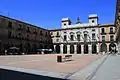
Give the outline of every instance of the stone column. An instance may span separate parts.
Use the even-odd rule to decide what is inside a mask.
[[[61,44],[60,47],[60,53],[63,54],[63,44]]]
[[[77,54],[77,45],[75,43],[74,48],[74,54]]]
[[[100,49],[99,51],[99,44],[96,45],[97,49],[97,53],[99,53]]]
[[[81,45],[81,54],[84,54],[84,45]]]
[[[88,44],[88,52],[89,50],[88,54],[92,54],[92,45],[90,44]]]
[[[70,54],[70,45],[68,43],[67,48],[67,54]]]
[[[54,52],[56,52],[56,45],[54,45]]]
[[[107,52],[106,53],[110,52],[109,51],[109,45],[111,44],[107,43],[106,46],[107,44]]]
[[[118,44],[118,53],[120,53],[120,41]]]
[[[118,52],[118,45],[116,43],[116,49]]]

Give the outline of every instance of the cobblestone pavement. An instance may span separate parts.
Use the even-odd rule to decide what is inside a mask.
[[[102,57],[104,56],[100,55],[73,55],[72,60],[74,61],[70,61],[59,63],[57,63],[56,57],[57,59],[57,54],[48,54],[46,55],[21,55],[17,56],[19,55],[11,56],[0,56],[0,66],[7,66],[20,68],[29,69],[41,70],[55,72],[68,74],[73,73],[84,68],[89,65],[93,62]],[[62,56],[64,56],[63,54]]]
[[[120,55],[112,55],[108,56],[108,58],[106,60],[97,71],[93,78],[91,79],[94,80],[120,80]]]

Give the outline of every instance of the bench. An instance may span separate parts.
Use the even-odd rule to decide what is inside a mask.
[[[68,60],[72,60],[72,55],[64,55],[66,56],[62,59],[66,60],[64,61]]]

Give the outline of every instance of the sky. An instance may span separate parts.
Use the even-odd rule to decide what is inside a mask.
[[[77,17],[80,17],[80,21],[83,23],[87,23],[88,21],[88,15],[91,14],[97,14],[99,18],[99,24],[103,24],[114,23],[116,6],[116,0],[1,0],[0,3],[0,15],[8,16],[15,19],[29,23],[34,25],[39,26],[46,29],[54,29],[61,28],[61,19],[65,17],[71,18],[72,24],[75,24],[76,22]]]

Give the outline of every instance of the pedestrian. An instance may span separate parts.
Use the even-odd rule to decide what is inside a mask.
[[[5,56],[7,54],[7,50],[5,48]]]

